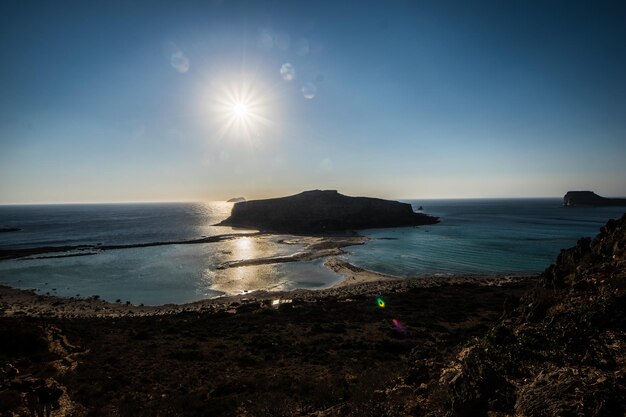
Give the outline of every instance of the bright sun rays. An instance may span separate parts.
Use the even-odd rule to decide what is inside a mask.
[[[244,82],[238,85],[231,85],[223,87],[213,98],[213,111],[215,112],[218,125],[218,134],[220,138],[227,138],[235,140],[244,140],[251,143],[260,137],[264,130],[272,125],[269,116],[270,110],[268,93],[263,92],[248,82]]]

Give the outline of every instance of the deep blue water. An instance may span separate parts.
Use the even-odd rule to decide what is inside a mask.
[[[541,271],[554,260],[560,249],[573,246],[580,237],[594,236],[608,219],[619,217],[626,209],[617,207],[603,208],[563,208],[560,199],[520,199],[516,200],[410,200],[416,210],[421,204],[427,213],[441,217],[441,224],[414,228],[380,229],[360,231],[373,239],[365,245],[347,248],[347,259],[360,267],[401,276],[460,273],[532,273]],[[193,245],[173,245],[105,251],[96,255],[53,259],[24,259],[0,261],[0,283],[67,296],[97,294],[108,300],[129,300],[135,303],[157,304],[189,302],[203,298],[258,289],[325,288],[341,278],[323,266],[323,261],[255,266],[218,270],[217,266],[225,261],[292,254],[302,247],[279,244],[280,236],[265,236],[260,238],[244,237],[225,242]],[[210,203],[68,205],[0,206],[0,227],[19,227],[21,232],[0,233],[0,249],[85,244],[121,244],[194,239],[202,236],[245,232],[212,225],[227,217],[232,204],[215,202]]]
[[[15,248],[88,244],[128,244],[163,241],[179,241],[220,234],[233,233],[231,227],[217,227],[212,225],[229,216],[232,204],[219,202],[205,203],[154,203],[132,204],[65,204],[43,205],[14,205],[0,206],[0,227],[14,227],[21,228],[21,232],[0,234],[0,248]]]

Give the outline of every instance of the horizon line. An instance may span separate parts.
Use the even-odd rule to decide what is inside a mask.
[[[135,204],[181,204],[219,202],[227,202],[227,200],[210,199],[200,200],[193,200],[136,200],[114,201],[80,201],[58,202],[10,202],[6,203],[0,202],[0,206],[23,206],[46,205],[92,205]],[[562,196],[483,196],[479,197],[411,197],[383,198],[381,199],[398,201],[409,200],[493,200],[531,199],[562,199]],[[245,199],[248,201],[260,200],[281,197],[264,197],[266,198]],[[355,195],[350,197],[362,197],[379,198],[381,197]]]

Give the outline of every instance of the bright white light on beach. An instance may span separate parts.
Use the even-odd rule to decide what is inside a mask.
[[[263,128],[270,126],[271,122],[267,117],[268,111],[267,100],[267,96],[249,82],[243,82],[238,85],[228,85],[223,87],[218,93],[213,96],[213,107],[219,127],[218,133],[220,138],[225,136],[235,139],[244,139],[250,141],[251,139],[259,137]]]
[[[277,308],[281,305],[279,304],[288,304],[293,302],[293,300],[291,299],[273,299],[271,303],[272,306],[276,308]]]

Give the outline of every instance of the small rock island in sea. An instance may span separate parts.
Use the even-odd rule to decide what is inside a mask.
[[[361,229],[425,225],[439,223],[439,218],[414,212],[410,204],[368,197],[352,197],[340,194],[335,190],[313,190],[286,197],[239,202],[234,205],[230,217],[217,225],[257,229],[264,231],[294,233],[317,233],[336,232]]]
[[[243,197],[235,197],[230,199],[226,202],[232,203],[243,202],[247,200]]]
[[[568,191],[563,199],[563,205],[567,207],[579,207],[608,206],[626,206],[626,198],[606,198],[598,195],[591,191]]]

